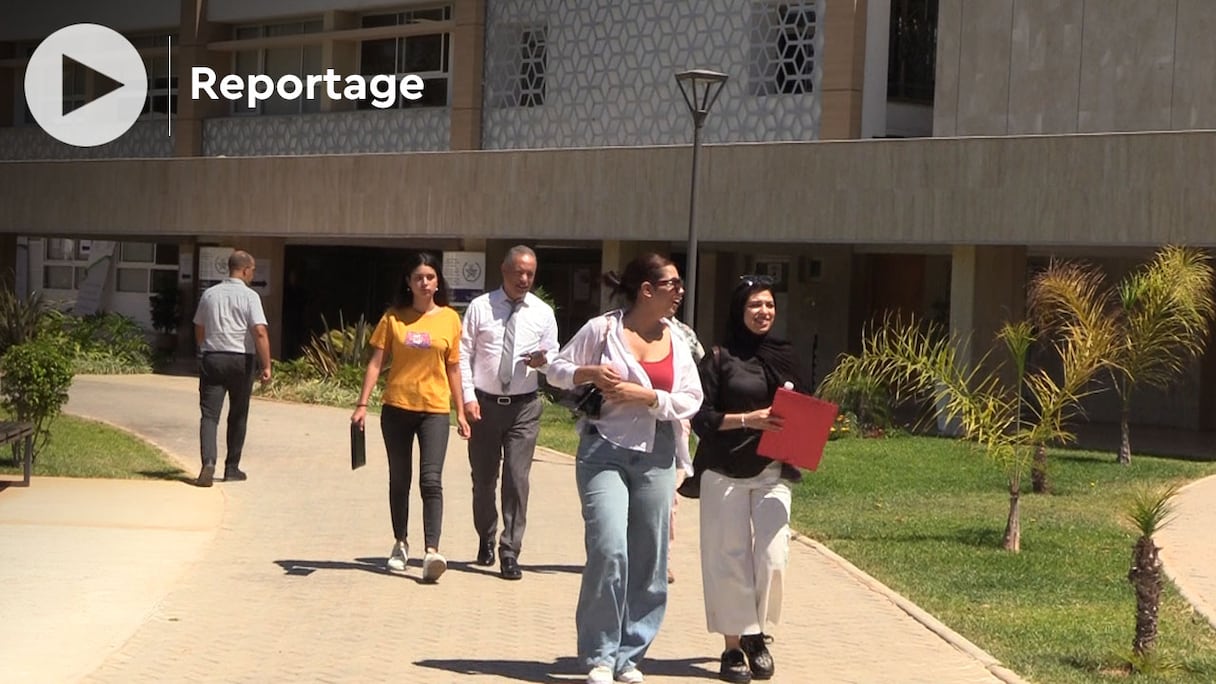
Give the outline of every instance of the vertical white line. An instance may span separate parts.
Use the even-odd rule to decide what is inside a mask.
[[[167,110],[167,118],[168,136],[172,138],[172,122],[174,107],[174,99],[176,96],[172,91],[171,85],[172,83],[172,38],[170,34],[168,37],[168,57],[167,86],[170,92],[166,106]]]

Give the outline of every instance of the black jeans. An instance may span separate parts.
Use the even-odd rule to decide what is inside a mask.
[[[218,452],[217,441],[218,423],[226,394],[229,399],[229,409],[227,425],[225,469],[235,469],[240,461],[246,434],[247,418],[256,366],[255,357],[251,354],[219,352],[207,352],[201,358],[199,386],[201,418],[200,425],[200,445],[202,465],[216,466]]]
[[[416,435],[419,443],[419,487],[423,504],[423,525],[426,548],[438,548],[442,529],[443,507],[442,476],[449,434],[449,414],[410,411],[386,405],[382,409],[380,422],[389,464],[389,502],[394,538],[403,541],[407,539],[410,490],[412,477],[412,459],[413,443]]]

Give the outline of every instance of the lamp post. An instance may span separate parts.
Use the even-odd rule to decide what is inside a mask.
[[[728,78],[728,74],[702,69],[693,69],[677,73],[675,77],[693,120],[694,125],[687,253],[687,262],[685,271],[684,322],[693,327],[696,307],[697,261],[698,244],[696,226],[696,211],[699,157],[702,127],[709,111],[718,97]]]

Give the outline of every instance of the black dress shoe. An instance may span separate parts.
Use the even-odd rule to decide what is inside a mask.
[[[476,561],[477,564],[483,566],[492,566],[495,561],[495,551],[493,542],[483,542],[479,549]]]
[[[501,560],[500,572],[501,578],[509,580],[518,580],[522,578],[522,571],[515,558],[511,557],[503,557]]]
[[[224,478],[225,482],[244,481],[248,479],[247,474],[237,468],[233,467],[234,468],[226,468],[225,471]]]

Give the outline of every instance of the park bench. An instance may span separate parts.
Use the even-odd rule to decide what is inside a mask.
[[[0,446],[12,445],[14,454],[21,453],[23,460],[23,479],[20,484],[26,487],[30,486],[32,473],[33,457],[33,441],[35,430],[33,423],[14,421],[0,421]]]

